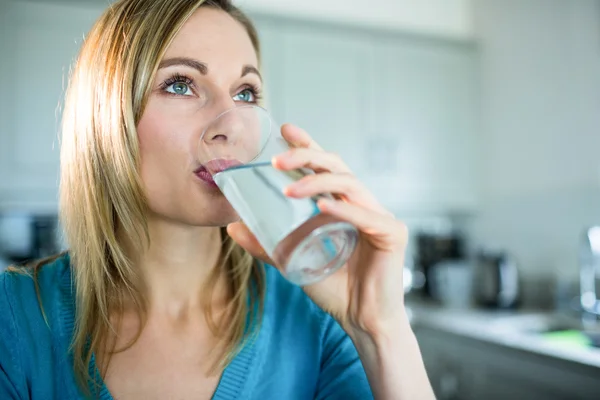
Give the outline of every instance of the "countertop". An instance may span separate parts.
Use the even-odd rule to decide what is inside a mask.
[[[600,368],[600,347],[577,348],[547,341],[538,334],[519,328],[523,322],[527,323],[550,318],[554,315],[550,312],[532,310],[510,311],[486,310],[471,308],[452,309],[429,303],[407,299],[406,306],[413,326],[417,327],[421,326],[456,335],[547,356],[592,367]]]

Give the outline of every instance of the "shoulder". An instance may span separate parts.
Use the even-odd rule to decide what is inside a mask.
[[[68,255],[62,255],[56,259],[38,268],[36,273],[30,269],[25,269],[18,271],[6,271],[0,274],[0,320],[12,326],[15,334],[22,340],[26,340],[30,335],[33,340],[41,340],[45,337],[51,339],[51,331],[58,327],[61,308],[70,297],[70,293],[65,293],[66,289],[70,290],[70,263]],[[0,329],[0,339],[8,334]]]
[[[22,311],[26,311],[29,317],[39,317],[43,319],[41,308],[46,312],[53,313],[56,303],[64,294],[65,283],[70,283],[70,260],[68,255],[62,255],[35,270],[28,268],[16,271],[6,271],[0,274],[0,313],[6,312],[7,308],[13,310],[16,315]]]
[[[49,387],[42,385],[46,380],[36,378],[46,376],[49,371],[57,368],[57,363],[53,356],[60,333],[58,320],[60,300],[63,298],[61,284],[69,270],[68,257],[61,257],[39,268],[37,273],[27,269],[16,271],[6,271],[0,274],[0,395],[8,393],[10,398],[17,397],[16,393],[28,393],[39,388],[40,393],[49,391]],[[28,386],[35,377],[38,385],[34,387]],[[67,282],[71,279],[69,273]]]

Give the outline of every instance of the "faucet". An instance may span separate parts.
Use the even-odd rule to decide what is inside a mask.
[[[596,281],[600,279],[600,226],[594,226],[585,230],[580,249],[580,304],[582,309],[590,318],[597,319],[600,315],[600,293],[597,293]]]

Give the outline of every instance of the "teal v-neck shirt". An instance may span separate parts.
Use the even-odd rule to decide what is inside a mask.
[[[224,371],[213,397],[214,400],[263,399],[301,400],[318,399],[363,400],[373,397],[362,365],[352,342],[334,319],[317,307],[300,288],[289,283],[274,268],[267,266],[264,316],[257,339],[246,346]],[[41,268],[38,276],[42,301],[48,322],[43,318],[31,277],[13,273],[0,273],[0,400],[66,400],[83,398],[75,382],[72,358],[69,348],[73,333],[75,315],[74,310],[75,305],[70,263],[67,255]],[[103,387],[99,396],[102,400],[113,399],[107,388]]]

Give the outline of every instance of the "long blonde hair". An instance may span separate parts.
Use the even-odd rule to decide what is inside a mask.
[[[215,7],[228,13],[245,27],[258,55],[260,51],[257,33],[247,17],[227,0],[120,0],[110,6],[93,27],[84,43],[70,79],[63,116],[61,156],[60,214],[69,247],[76,293],[76,322],[72,345],[75,373],[79,384],[86,390],[92,382],[97,390],[99,383],[89,370],[92,354],[108,350],[108,360],[116,347],[107,345],[108,336],[116,331],[109,318],[111,312],[122,313],[125,301],[133,303],[142,323],[135,342],[146,320],[147,302],[139,285],[138,273],[127,256],[124,246],[117,238],[117,230],[123,232],[141,248],[150,241],[146,219],[147,206],[138,171],[140,157],[136,129],[144,110],[159,63],[169,45],[188,18],[201,6]],[[264,268],[227,236],[225,229],[221,229],[223,240],[222,263],[212,272],[205,295],[205,310],[211,329],[223,342],[224,353],[219,356],[218,368],[224,368],[256,330],[256,321],[260,321],[264,300]],[[210,307],[211,289],[222,270],[227,273],[232,296],[225,316],[216,321]]]

